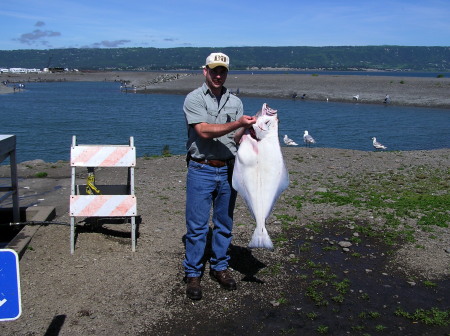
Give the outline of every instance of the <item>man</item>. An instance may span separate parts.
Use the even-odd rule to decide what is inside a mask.
[[[229,57],[222,53],[212,53],[207,57],[203,72],[205,83],[200,87],[188,94],[185,100],[183,108],[185,115],[188,133],[187,148],[188,169],[186,187],[186,250],[184,264],[187,285],[186,292],[188,297],[194,300],[199,300],[202,296],[201,279],[204,269],[203,260],[208,236],[211,205],[213,205],[211,246],[210,271],[211,277],[227,290],[236,290],[236,283],[228,270],[229,255],[227,251],[232,239],[233,213],[236,197],[236,191],[232,189],[231,178],[235,155],[237,151],[237,144],[244,130],[256,122],[256,118],[243,115],[243,106],[241,100],[224,87],[229,68]]]

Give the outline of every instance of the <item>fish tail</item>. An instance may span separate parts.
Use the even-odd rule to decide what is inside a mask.
[[[248,245],[249,248],[264,248],[269,250],[273,250],[273,244],[267,231],[265,227],[259,228],[257,227],[254,232],[251,240],[249,244]]]

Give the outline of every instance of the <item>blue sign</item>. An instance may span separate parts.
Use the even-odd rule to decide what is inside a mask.
[[[0,249],[0,321],[16,320],[21,314],[21,302],[20,287],[19,264],[19,259],[17,254],[14,250],[8,249]]]

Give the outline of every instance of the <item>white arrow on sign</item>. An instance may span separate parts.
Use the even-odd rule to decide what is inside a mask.
[[[5,299],[4,299],[0,301],[0,307],[8,301]]]

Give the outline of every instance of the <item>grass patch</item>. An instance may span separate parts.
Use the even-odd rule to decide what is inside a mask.
[[[450,214],[436,211],[431,211],[430,213],[426,214],[423,216],[418,220],[418,224],[423,227],[432,226],[447,228],[449,227],[448,222],[450,222]],[[450,202],[450,198],[448,201]]]
[[[299,251],[302,252],[308,252],[311,248],[311,243],[307,242],[305,243],[301,246],[299,247]]]
[[[271,276],[275,276],[281,274],[282,272],[283,267],[282,266],[280,263],[278,263],[268,267],[267,267],[262,270],[261,269],[261,274],[266,274]]]
[[[339,206],[352,204],[350,205],[358,206],[362,203],[356,199],[356,195],[350,194],[350,193],[346,195],[342,194],[340,194],[330,191],[326,191],[328,192],[316,192],[315,195],[319,196],[319,197],[312,200],[313,203],[320,204],[329,203],[333,203]]]
[[[424,309],[417,309],[414,313],[410,313],[406,311],[401,308],[398,308],[395,313],[395,315],[407,318],[408,319],[419,322],[424,323],[427,325],[444,326],[448,326],[450,323],[450,310],[440,310],[436,308],[432,308],[428,310]]]
[[[280,221],[283,229],[288,229],[291,225],[297,221],[297,216],[293,216],[282,214],[274,214],[275,218]]]
[[[345,279],[340,282],[334,282],[333,285],[337,291],[341,294],[345,294],[348,292],[350,285],[350,281],[347,279]]]
[[[384,331],[388,328],[380,324],[378,325],[376,325],[375,328],[376,331],[379,332],[380,332]]]
[[[324,251],[336,251],[340,249],[337,246],[333,245],[331,246],[326,246],[321,249]]]
[[[319,325],[317,329],[316,329],[319,334],[324,334],[328,333],[329,329],[329,327],[328,326],[320,325],[320,327]]]
[[[306,312],[306,317],[312,320],[313,320],[317,319],[318,315],[316,312],[308,312],[307,314]]]
[[[288,237],[285,236],[281,234],[281,235],[276,236],[273,240],[274,244],[278,247],[280,247],[289,241]]]
[[[324,307],[329,305],[329,298],[336,303],[339,304],[343,303],[345,299],[344,295],[348,293],[350,285],[350,281],[348,279],[344,279],[341,281],[336,281],[337,275],[331,272],[331,266],[318,263],[315,263],[310,260],[305,263],[306,268],[312,270],[312,279],[306,288],[305,296],[312,300],[315,305],[319,307]]]
[[[348,174],[340,177],[345,184],[341,185],[334,183],[323,186],[324,191],[308,192],[303,196],[293,196],[291,204],[300,210],[306,203],[321,204],[328,204],[339,207],[347,206],[372,212],[376,216],[384,220],[382,230],[375,230],[371,228],[358,228],[359,232],[368,236],[381,238],[390,246],[403,242],[415,242],[415,228],[405,224],[412,220],[425,232],[435,232],[436,228],[448,228],[450,222],[449,203],[450,205],[449,182],[450,169],[433,169],[420,166],[409,170],[402,169],[389,171],[389,173],[370,173],[355,177]],[[311,224],[307,227],[316,233],[320,233],[321,227]],[[357,243],[361,242],[359,238],[352,238],[352,242]],[[344,212],[336,211],[336,215]]]
[[[424,286],[425,286],[429,288],[433,288],[437,287],[437,284],[431,281],[427,280],[423,281]]]

